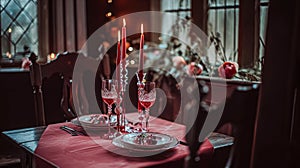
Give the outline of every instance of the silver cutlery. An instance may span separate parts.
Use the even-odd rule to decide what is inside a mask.
[[[78,136],[78,134],[76,134],[76,133],[71,131],[67,129],[62,126],[59,128],[64,131],[65,131],[73,136]]]
[[[64,130],[69,133],[73,136],[81,135],[85,136],[87,134],[84,132],[78,131],[74,129],[64,125],[59,128],[63,130]]]

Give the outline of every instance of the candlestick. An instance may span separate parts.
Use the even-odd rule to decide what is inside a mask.
[[[120,133],[121,130],[120,129],[121,124],[120,121],[120,115],[122,112],[122,110],[120,106],[121,106],[122,99],[120,89],[121,91],[121,76],[120,71],[121,61],[120,63],[121,58],[120,43],[120,31],[118,31],[118,37],[117,50],[116,67],[116,73],[117,85],[117,89],[118,97],[116,102],[116,106],[117,122],[117,133]]]
[[[140,82],[142,82],[143,75],[143,71],[144,57],[143,51],[144,41],[143,26],[143,24],[141,24],[141,31],[140,44],[139,59],[139,64],[138,68],[139,78]]]
[[[126,67],[128,64],[128,62],[126,62],[126,22],[124,18],[123,20],[122,35],[121,52],[121,58],[120,65],[121,63],[120,71],[120,75],[121,85],[120,94],[121,98],[124,98],[125,96],[126,87],[128,78],[127,76],[128,72],[126,68]],[[120,108],[122,113],[122,116],[121,128],[122,126],[121,131],[125,132],[125,115],[126,111],[125,107],[125,103],[126,102],[122,101],[122,108]]]

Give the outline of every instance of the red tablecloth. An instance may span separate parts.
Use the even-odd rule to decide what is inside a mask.
[[[41,137],[37,148],[35,152],[36,156],[58,167],[67,168],[81,167],[88,168],[111,167],[115,168],[118,167],[128,167],[132,168],[137,167],[183,167],[184,159],[188,154],[188,147],[180,144],[173,149],[154,156],[144,157],[130,157],[116,154],[115,151],[119,153],[126,152],[130,152],[113,146],[110,140],[105,140],[100,138],[100,136],[73,136],[59,129],[60,126],[65,125],[76,128],[72,123],[61,123],[48,126]],[[155,119],[150,122],[150,130],[157,132],[162,131],[177,138],[184,141],[185,126],[160,119]],[[203,160],[203,164],[206,165],[213,152],[213,147],[207,139],[200,149],[200,155]],[[36,165],[43,168],[47,166],[45,162],[37,161]]]

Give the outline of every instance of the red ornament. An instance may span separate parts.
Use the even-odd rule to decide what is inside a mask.
[[[196,64],[195,62],[191,62],[187,67],[187,74],[192,75],[200,75],[202,73],[203,69],[202,65],[200,64]]]
[[[27,57],[22,59],[22,63],[21,68],[28,70],[30,69],[31,62]]]
[[[218,68],[219,76],[223,78],[229,79],[233,78],[238,71],[238,64],[234,62],[225,62]]]

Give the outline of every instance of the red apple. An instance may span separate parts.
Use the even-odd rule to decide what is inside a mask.
[[[233,78],[238,71],[238,64],[234,62],[225,62],[218,68],[219,76],[223,78],[229,79]]]
[[[202,65],[200,64],[196,64],[195,62],[191,62],[187,67],[187,74],[192,75],[200,75],[202,73],[203,69]]]
[[[31,61],[27,58],[23,58],[21,68],[29,70],[31,63]]]

